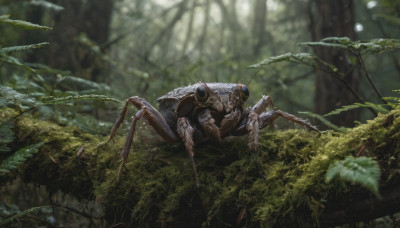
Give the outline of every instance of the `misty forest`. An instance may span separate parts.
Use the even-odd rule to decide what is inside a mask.
[[[395,0],[69,0],[0,0],[0,227],[400,227],[400,2]]]

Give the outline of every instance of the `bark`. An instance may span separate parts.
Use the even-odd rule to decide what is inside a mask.
[[[329,37],[348,37],[354,41],[356,37],[354,29],[355,20],[354,7],[353,1],[343,0],[315,0],[315,12],[311,16],[312,41],[319,41],[324,38]],[[315,96],[315,112],[321,114],[325,114],[342,106],[352,104],[358,101],[350,91],[340,82],[328,74],[320,71],[316,71]],[[354,70],[354,66],[348,61],[348,54],[345,50],[321,47],[316,46],[314,50],[317,56],[323,60],[336,66],[341,73],[342,71],[345,75],[344,79],[348,85],[358,91],[358,86],[360,79],[359,74]],[[359,111],[349,111],[332,117],[332,122],[338,125],[349,126],[354,126],[353,122],[359,118]]]

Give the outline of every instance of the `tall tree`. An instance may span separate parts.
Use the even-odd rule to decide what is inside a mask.
[[[313,41],[319,41],[324,38],[329,37],[348,37],[353,40],[357,37],[354,30],[355,22],[354,4],[352,0],[311,0],[310,8],[312,7],[310,13],[312,37]],[[315,97],[315,109],[316,113],[325,114],[344,105],[349,105],[357,101],[353,94],[340,82],[325,72],[319,71],[316,72]],[[339,71],[345,73],[344,80],[357,91],[358,90],[359,76],[350,62],[348,58],[348,53],[341,49],[316,46],[314,51],[321,59],[338,67]],[[337,124],[347,126],[351,126],[354,121],[358,119],[359,115],[358,111],[350,111],[333,117],[331,121]]]
[[[40,6],[31,7],[27,14],[28,21],[30,21],[41,24],[49,24],[54,28],[51,32],[47,33],[48,37],[40,37],[40,40],[45,40],[50,42],[51,44],[48,48],[39,50],[30,56],[29,61],[42,63],[58,69],[68,70],[78,76],[96,81],[103,81],[98,77],[105,71],[107,64],[104,64],[100,56],[106,51],[109,34],[109,30],[114,0],[86,0],[88,1],[76,0],[63,1],[61,0],[53,0],[52,2],[64,8],[63,10],[52,12],[51,21],[44,21],[46,17],[45,10]],[[94,51],[93,46],[99,46],[98,52]]]
[[[254,6],[254,19],[252,31],[254,39],[253,50],[253,52],[254,56],[258,56],[260,53],[261,49],[264,45],[267,40],[267,32],[265,28],[266,24],[266,20],[267,8],[266,0],[256,0]]]

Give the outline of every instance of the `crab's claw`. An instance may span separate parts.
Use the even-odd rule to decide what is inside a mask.
[[[213,103],[211,107],[217,111],[219,113],[223,111],[224,109],[224,107],[221,101],[219,99],[217,100]]]

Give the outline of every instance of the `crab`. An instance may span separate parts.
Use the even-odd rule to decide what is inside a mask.
[[[231,136],[239,136],[248,134],[250,149],[256,151],[258,147],[259,130],[273,123],[276,118],[281,117],[298,124],[302,125],[310,130],[319,132],[317,128],[313,126],[306,121],[288,113],[278,110],[274,106],[270,97],[263,95],[261,99],[252,107],[244,109],[243,106],[250,94],[246,85],[233,83],[204,83],[200,82],[191,85],[177,88],[158,98],[159,110],[155,108],[147,101],[143,98],[136,96],[131,97],[127,99],[118,119],[111,131],[108,142],[114,137],[118,129],[125,117],[127,110],[129,104],[133,104],[139,110],[134,116],[128,133],[126,139],[122,154],[122,161],[118,175],[118,179],[127,160],[131,145],[133,141],[136,125],[138,120],[144,117],[147,121],[164,140],[171,143],[182,141],[190,158],[197,186],[200,186],[196,165],[194,159],[194,146],[199,143],[209,140],[220,142],[224,137]],[[269,111],[264,111],[269,107]]]

